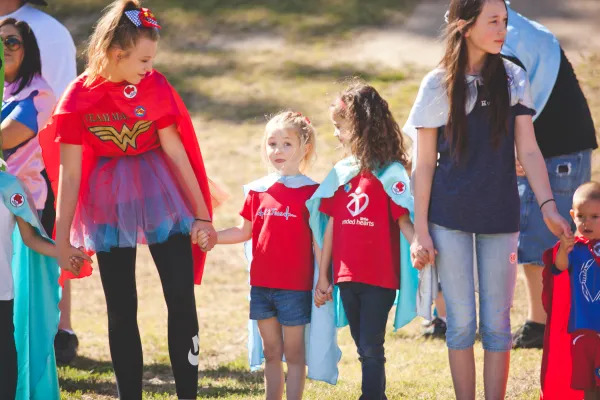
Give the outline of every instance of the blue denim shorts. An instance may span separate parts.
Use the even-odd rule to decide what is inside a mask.
[[[543,252],[554,245],[558,239],[549,231],[544,222],[539,207],[538,202],[526,177],[518,177],[518,188],[521,202],[520,211],[520,231],[518,247],[518,264],[535,264],[543,266],[542,257]],[[578,187],[591,179],[591,149],[580,152],[545,159],[548,172],[550,183],[559,213],[569,221],[573,221],[568,213],[572,207],[573,194]]]
[[[310,322],[312,302],[312,291],[302,291],[278,289],[252,286],[250,293],[250,319],[255,320],[261,320],[276,317],[280,324],[286,326],[294,326],[305,325]]]
[[[483,348],[488,351],[504,352],[511,350],[512,342],[510,316],[516,280],[517,260],[516,256],[518,233],[488,234],[475,234],[451,229],[430,223],[429,230],[435,247],[438,252],[435,263],[443,290],[443,296],[446,303],[447,317],[446,343],[449,349],[460,350],[472,347],[476,341],[477,321],[475,283],[475,253],[479,288],[479,329],[482,339]]]

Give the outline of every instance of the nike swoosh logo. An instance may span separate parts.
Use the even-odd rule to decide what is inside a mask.
[[[192,338],[193,344],[193,349],[191,349],[188,353],[188,360],[190,364],[194,366],[198,366],[199,362],[199,339],[198,335],[197,335]]]

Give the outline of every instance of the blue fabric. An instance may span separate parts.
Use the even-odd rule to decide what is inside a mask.
[[[33,91],[26,99],[19,101],[3,101],[2,103],[1,120],[3,121],[7,118],[20,122],[36,133],[38,132],[37,110],[34,104],[34,98],[38,93],[37,91]]]
[[[600,266],[586,244],[576,243],[574,249],[568,256],[569,262],[568,272],[570,276],[571,296],[571,308],[568,326],[568,332],[572,333],[580,329],[588,329],[600,333]],[[594,245],[595,253],[600,254],[600,244]]]
[[[318,246],[322,249],[325,230],[329,217],[319,211],[321,199],[333,197],[339,187],[346,184],[359,173],[359,168],[354,158],[350,157],[337,163],[311,198],[306,202],[310,213],[310,223],[313,234]],[[418,271],[412,267],[410,256],[410,246],[407,240],[401,234],[400,245],[400,289],[397,294],[394,328],[399,329],[414,319],[416,315],[416,296],[418,284]],[[395,203],[409,210],[412,218],[414,211],[414,200],[411,193],[409,177],[403,166],[398,163],[394,163],[373,173],[381,182],[386,192]],[[342,327],[348,324],[341,300],[338,287],[334,291],[333,309],[335,318],[335,326]],[[394,193],[393,188],[398,181],[404,183],[406,190],[400,194]],[[323,308],[331,306],[328,302]],[[317,268],[314,273],[318,273]]]
[[[542,255],[545,250],[554,246],[557,239],[547,227],[544,221],[534,193],[526,177],[518,177],[518,188],[520,199],[520,218],[521,224],[520,228],[518,256],[519,264],[533,264],[543,267]],[[545,160],[551,187],[558,211],[567,221],[571,221],[572,229],[575,229],[570,213],[574,193],[579,186],[591,179],[591,149],[581,152],[548,158]]]
[[[47,400],[60,399],[53,344],[59,321],[58,305],[60,298],[60,288],[58,284],[59,269],[55,260],[32,251],[24,245],[17,227],[13,235],[14,251],[12,267],[15,290],[14,316],[15,336],[18,358],[18,374],[17,400]],[[0,193],[7,208],[16,216],[21,218],[30,224],[41,234],[48,239],[37,217],[33,204],[27,198],[26,190],[17,178],[4,172],[0,172]],[[20,204],[10,201],[14,194],[23,195],[24,202]]]
[[[534,119],[541,114],[547,102],[554,87],[559,71],[561,59],[560,45],[556,37],[546,28],[540,24],[524,17],[507,6],[508,12],[508,31],[502,51],[503,55],[517,58],[524,66],[530,82],[531,92],[537,114]]]
[[[327,305],[317,308],[311,300],[311,321],[305,328],[305,349],[306,361],[308,369],[307,378],[322,381],[333,385],[337,383],[338,377],[337,364],[341,357],[341,352],[337,346],[336,337],[337,332],[333,320],[334,313],[332,304]],[[283,176],[276,174],[271,174],[244,186],[245,197],[250,191],[263,192],[267,190],[275,183],[279,182],[290,188],[296,188],[316,184],[313,180],[303,175],[291,176]],[[256,320],[248,320],[248,354],[251,371],[255,371],[261,368],[264,359],[263,346]],[[250,240],[244,243],[244,248],[249,270],[252,259],[252,242]],[[315,260],[313,283],[313,292],[318,280],[318,271],[317,260]]]
[[[519,232],[519,198],[517,188],[514,145],[515,135],[514,129],[516,116],[524,114],[533,115],[534,111],[519,103],[511,107],[508,122],[508,132],[501,140],[499,147],[495,148],[492,142],[492,130],[489,112],[487,108],[489,103],[481,90],[476,106],[467,117],[467,147],[459,162],[455,160],[444,134],[445,125],[438,129],[438,146],[439,158],[432,185],[429,215],[429,221],[441,226],[466,232],[489,234]]]
[[[442,287],[447,311],[447,324],[446,341],[448,349],[461,350],[472,347],[475,342],[477,327],[476,291],[475,274],[478,278],[479,294],[479,329],[484,349],[490,351],[510,351],[512,344],[510,317],[517,271],[516,256],[518,233],[492,234],[476,234],[450,229],[430,223],[429,229],[434,246],[438,252],[435,262]],[[473,262],[476,254],[476,266]]]
[[[261,320],[276,317],[280,324],[286,326],[295,326],[310,324],[310,319],[312,299],[312,291],[305,291],[278,289],[254,286],[252,285],[250,295],[250,319],[255,320]]]

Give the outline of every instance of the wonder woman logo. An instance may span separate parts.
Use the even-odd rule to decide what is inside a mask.
[[[128,146],[130,146],[136,150],[136,140],[139,135],[149,130],[152,123],[152,121],[137,121],[131,129],[124,123],[120,133],[114,128],[110,126],[100,126],[90,127],[89,130],[101,140],[104,141],[111,141],[116,145],[124,152],[126,151]]]

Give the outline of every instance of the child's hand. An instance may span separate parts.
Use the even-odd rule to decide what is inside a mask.
[[[85,253],[83,248],[79,248],[71,247],[69,250],[68,255],[69,263],[69,267],[65,268],[64,269],[72,273],[77,276],[78,276],[83,265],[85,261],[92,263],[92,259]]]
[[[200,231],[200,232],[198,236],[198,244],[202,251],[206,252],[210,250],[208,248],[210,237],[210,233],[207,229]]]
[[[560,249],[568,254],[573,250],[575,242],[575,239],[573,235],[569,236],[562,234],[560,237]]]
[[[414,269],[420,270],[424,268],[429,262],[429,253],[422,248],[418,248],[411,256]]]
[[[320,277],[317,283],[315,290],[315,304],[318,308],[323,305],[328,301],[332,301],[333,286],[330,284],[328,279]]]

